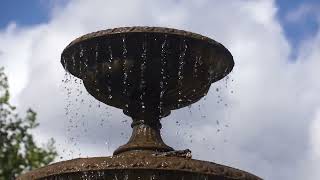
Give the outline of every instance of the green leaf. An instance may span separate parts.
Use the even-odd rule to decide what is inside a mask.
[[[29,131],[39,126],[39,124],[37,121],[37,114],[31,109],[27,110],[25,118],[21,118],[17,112],[15,106],[10,105],[10,95],[9,90],[8,79],[4,72],[4,68],[0,68],[0,180],[9,180],[14,179],[23,172],[27,171],[47,165],[53,161],[57,157],[57,153],[55,147],[54,148],[55,141],[51,138],[45,146],[39,147],[35,142],[33,136]]]

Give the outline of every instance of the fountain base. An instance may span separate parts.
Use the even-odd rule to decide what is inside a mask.
[[[157,180],[162,180],[166,179],[175,180],[192,180],[196,179],[201,180],[260,180],[260,178],[249,173],[236,169],[210,162],[202,161],[183,157],[171,156],[159,156],[147,151],[132,151],[109,157],[80,158],[53,164],[25,174],[19,177],[18,180],[24,180],[37,179],[41,180],[48,179],[84,179],[107,180],[121,179],[128,180],[133,179],[148,180],[152,179]]]

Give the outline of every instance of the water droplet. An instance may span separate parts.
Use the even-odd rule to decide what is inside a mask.
[[[178,83],[177,81],[178,89],[178,107],[179,107],[183,97],[182,96],[183,81],[184,77],[184,70],[185,58],[187,50],[188,47],[185,39],[183,39],[183,41],[181,43],[181,51],[179,57],[178,76]]]
[[[166,53],[167,39],[167,35],[165,35],[164,40],[161,46],[161,57],[160,61],[161,65],[160,74],[161,74],[160,78],[160,88],[159,107],[160,117],[163,112],[163,108],[164,104],[163,100],[165,92],[167,87],[166,88],[167,82],[167,64]]]
[[[145,108],[144,102],[144,98],[146,91],[145,87],[146,89],[145,73],[147,61],[147,35],[145,35],[145,38],[143,42],[142,47],[143,51],[141,55],[140,74],[140,93],[141,91],[140,98],[140,102],[143,112]]]
[[[198,76],[198,67],[200,66],[201,58],[203,57],[199,56],[196,56],[195,59],[194,67],[192,68],[194,68],[193,71],[193,77],[196,79]]]

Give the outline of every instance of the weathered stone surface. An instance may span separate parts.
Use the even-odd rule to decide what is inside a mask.
[[[116,174],[114,170],[127,170],[132,172],[151,171],[157,172],[159,170],[168,174],[171,172],[176,171],[188,173],[200,174],[206,176],[208,180],[224,179],[225,180],[259,180],[260,178],[249,173],[233,168],[210,162],[196,160],[188,158],[178,157],[166,157],[156,156],[149,152],[136,151],[138,152],[123,153],[119,155],[107,157],[82,158],[56,163],[28,173],[17,179],[19,180],[40,179],[52,177],[60,177],[61,174],[76,174],[80,177],[83,176],[83,172],[98,172],[106,174]],[[172,178],[177,178],[175,174]]]

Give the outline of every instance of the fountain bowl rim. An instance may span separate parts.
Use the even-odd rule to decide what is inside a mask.
[[[116,34],[139,33],[152,33],[167,34],[174,35],[183,36],[187,38],[191,38],[209,42],[209,43],[220,46],[221,46],[225,47],[220,43],[206,36],[204,36],[200,34],[188,31],[178,29],[174,28],[163,27],[151,26],[126,26],[128,27],[123,27],[111,28],[103,30],[101,30],[89,33],[81,36],[73,40],[64,50],[64,51],[76,44],[93,38],[102,37],[108,36]]]

